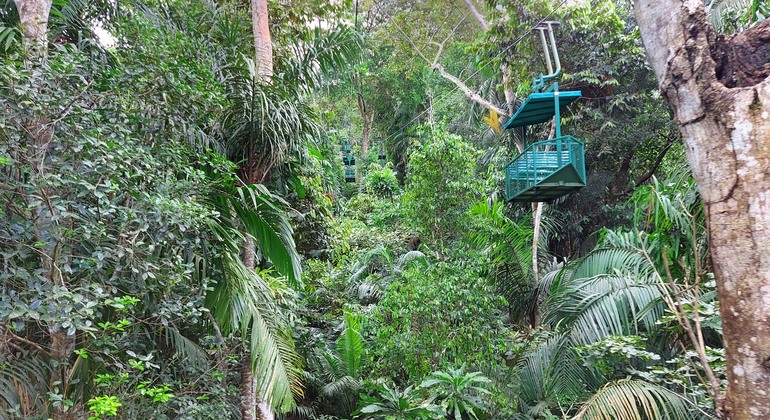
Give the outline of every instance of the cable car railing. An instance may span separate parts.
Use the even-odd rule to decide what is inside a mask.
[[[536,142],[531,144],[506,167],[506,200],[529,201],[535,197],[543,199],[555,198],[577,189],[582,188],[585,184],[586,178],[583,143],[569,135]]]

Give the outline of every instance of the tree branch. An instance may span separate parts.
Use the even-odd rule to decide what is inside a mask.
[[[668,258],[668,248],[664,248],[663,255],[663,260],[666,276],[676,298],[676,312],[674,313],[678,320],[680,325],[686,332],[697,354],[708,380],[713,397],[718,403],[721,399],[720,382],[711,368],[705,350],[705,346],[702,340],[699,340],[685,311],[682,302],[685,297],[678,287],[671,273]],[[699,321],[697,327],[699,329],[698,333],[702,338],[702,334]],[[698,316],[696,312],[695,316],[697,321]],[[695,289],[698,289],[696,284]]]
[[[466,5],[474,17],[480,25],[484,31],[489,31],[489,24],[485,19],[480,13],[471,0],[463,0]]]
[[[41,353],[45,355],[50,355],[45,349],[36,343],[25,338],[17,335],[8,328],[4,326],[2,328],[2,333],[12,340],[15,340],[28,345],[32,347]]]
[[[644,174],[638,178],[635,182],[634,189],[640,185],[645,182],[653,176],[662,162],[667,153],[674,144],[674,140],[672,137],[667,143],[664,147],[659,153],[651,168]],[[631,190],[627,191],[631,193]]]
[[[438,71],[441,76],[455,84],[469,99],[486,108],[495,112],[501,116],[508,116],[508,112],[496,106],[487,100],[481,97],[479,94],[472,90],[458,78],[450,74],[444,69],[442,65],[437,63],[433,68]]]
[[[434,71],[438,71],[440,75],[454,84],[463,92],[468,99],[486,108],[495,112],[501,116],[509,116],[508,112],[496,106],[471,89],[461,80],[457,77],[447,72],[442,65],[438,62],[440,55],[437,55],[434,60],[430,60],[417,46],[407,34],[402,30],[400,26],[394,23],[394,25],[420,58],[424,60]],[[444,40],[442,44],[448,40],[457,28],[457,25],[450,35]],[[438,52],[440,54],[444,46],[440,44]]]

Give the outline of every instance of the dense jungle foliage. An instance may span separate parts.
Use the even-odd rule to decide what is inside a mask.
[[[45,59],[34,61],[25,48],[14,1],[0,3],[0,418],[240,419],[245,373],[251,371],[264,418],[311,419],[715,418],[714,395],[725,383],[723,342],[702,206],[684,158],[680,138],[646,62],[629,3],[604,0],[574,2],[486,0],[475,4],[490,24],[484,30],[461,1],[422,0],[354,1],[275,0],[269,3],[275,72],[264,80],[254,59],[250,7],[243,1],[185,0],[97,2],[54,0]],[[504,203],[503,168],[516,153],[517,132],[497,130],[504,119],[473,103],[417,53],[416,49],[503,110],[507,86],[521,103],[544,64],[532,26],[545,17],[563,22],[557,33],[563,64],[562,90],[581,89],[584,97],[564,117],[564,131],[585,141],[589,185],[578,192],[543,205]],[[738,1],[713,3],[715,21],[726,32],[750,26]],[[256,245],[254,269],[244,259],[248,243]],[[253,167],[263,167],[261,183],[253,183]],[[356,165],[343,166],[346,144]],[[545,123],[536,131],[546,139],[551,128]],[[355,170],[353,182],[346,182],[345,168]]]

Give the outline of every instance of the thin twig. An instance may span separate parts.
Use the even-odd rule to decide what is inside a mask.
[[[717,402],[721,400],[720,383],[710,366],[705,350],[705,345],[697,338],[695,333],[689,320],[686,316],[681,303],[683,296],[677,294],[677,301],[680,312],[675,314],[680,321],[680,325],[685,329],[697,353],[710,384],[713,397]],[[675,288],[675,283],[670,271],[670,267],[668,259],[668,249],[664,247],[663,258],[664,266],[669,283]],[[699,331],[698,334],[702,337],[702,333],[700,330],[700,324],[696,315],[696,327]]]
[[[4,333],[8,335],[10,338],[28,345],[34,348],[40,352],[44,354],[49,354],[45,349],[36,343],[25,338],[17,335],[5,326],[4,329]]]

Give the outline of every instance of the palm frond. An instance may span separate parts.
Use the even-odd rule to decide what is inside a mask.
[[[44,405],[48,398],[46,394],[49,390],[47,383],[51,368],[46,358],[35,352],[21,352],[15,356],[7,355],[0,357],[0,401],[0,407],[8,409],[18,409],[23,416],[31,418],[44,414]]]
[[[9,52],[15,48],[17,48],[21,39],[21,34],[18,26],[10,26],[0,21],[0,51]]]
[[[664,304],[658,281],[652,277],[641,279],[622,274],[616,275],[597,276],[582,283],[582,287],[573,289],[572,295],[562,300],[560,306],[561,318],[569,322],[573,340],[577,343],[583,345],[598,341],[610,335],[620,335],[639,334],[638,323],[641,317],[648,329],[655,328],[655,322],[663,314]]]
[[[346,310],[344,314],[344,329],[337,342],[337,351],[344,363],[345,371],[348,375],[354,378],[361,378],[361,361],[363,353],[363,339],[361,332],[362,319],[361,315],[351,310]]]
[[[290,333],[285,329],[278,329],[274,326],[269,325],[267,319],[261,314],[255,314],[251,324],[250,350],[252,358],[252,369],[255,373],[255,378],[258,390],[270,406],[277,411],[284,412],[291,410],[296,404],[294,397],[302,398],[303,392],[301,373],[301,358],[296,352],[293,340]]]
[[[680,181],[670,185],[664,185],[653,176],[651,184],[640,188],[634,195],[637,223],[643,223],[664,230],[674,228],[680,231],[688,232],[690,225],[690,215],[688,211],[695,198],[689,194],[693,187],[684,185]],[[694,181],[689,183],[694,185]]]
[[[563,336],[557,336],[546,339],[523,359],[518,369],[520,384],[519,396],[525,406],[532,406],[542,402],[554,403],[559,398],[564,400],[575,399],[581,400],[583,395],[587,395],[587,389],[599,383],[599,378],[581,364],[568,340]]]
[[[379,301],[384,293],[383,288],[379,284],[369,280],[364,280],[356,285],[354,284],[349,287],[348,290],[354,290],[358,301],[364,304],[375,302]]]
[[[504,215],[504,204],[498,200],[490,205],[482,201],[472,207],[471,214],[483,218],[492,231],[476,231],[470,240],[484,249],[496,264],[504,264],[521,278],[528,278],[531,272],[533,229],[526,225],[526,220],[519,223]]]
[[[377,272],[381,272],[387,275],[392,270],[394,263],[393,255],[389,248],[381,244],[364,253],[351,267],[352,274],[349,280],[350,284],[356,284],[368,275]]]
[[[165,340],[165,344],[174,351],[176,357],[195,368],[202,370],[206,369],[209,365],[209,357],[205,350],[193,341],[181,334],[178,329],[171,327],[163,327],[161,333]]]
[[[279,207],[280,198],[270,193],[265,186],[258,184],[252,184],[247,186],[236,188],[237,196],[232,198],[231,205],[248,233],[254,237],[262,255],[266,257],[280,274],[287,276],[291,285],[297,287],[301,282],[301,264],[293,239],[293,230],[284,210]]]
[[[327,398],[335,398],[356,396],[362,385],[361,381],[350,376],[345,375],[334,380],[324,385],[321,389],[321,395]]]
[[[290,156],[300,156],[305,153],[304,146],[308,141],[319,136],[320,128],[315,117],[316,112],[297,92],[281,82],[267,83],[258,73],[254,61],[244,56],[245,67],[228,67],[228,74],[221,80],[231,102],[222,119],[223,143],[219,150],[233,161],[243,163],[248,170],[247,182],[251,182],[250,176],[264,176],[266,173],[250,173],[256,171],[267,172],[281,164]]]
[[[412,250],[404,254],[397,259],[396,264],[396,268],[402,272],[409,268],[413,266],[418,266],[423,268],[427,268],[428,264],[427,258],[425,254],[421,252],[416,250]]]
[[[254,238],[260,255],[272,264],[278,273],[287,277],[292,286],[298,286],[301,281],[301,263],[294,243],[292,227],[282,207],[285,204],[281,198],[271,193],[263,184],[252,184],[242,187],[224,186],[222,190],[206,197],[219,214],[218,220],[209,224],[209,228],[226,248],[229,252],[237,254],[242,243],[243,236],[239,229],[243,229]]]
[[[258,388],[270,406],[279,411],[286,412],[294,406],[294,396],[302,396],[300,359],[296,352],[290,335],[281,321],[275,299],[267,283],[252,270],[247,269],[236,256],[224,255],[221,264],[224,270],[223,277],[206,297],[206,304],[224,334],[239,333],[249,338],[251,362]]]
[[[301,90],[309,90],[318,87],[322,81],[324,74],[334,70],[342,69],[355,63],[359,60],[363,45],[363,39],[353,28],[344,26],[328,30],[324,30],[320,28],[316,28],[309,33],[306,40],[289,46],[290,55],[279,63],[280,70],[279,75],[281,82],[295,86]]]
[[[649,330],[655,328],[655,322],[663,315],[664,306],[659,281],[653,274],[653,269],[643,255],[631,249],[615,248],[598,249],[565,270],[553,288],[547,307],[546,319],[553,324],[559,322],[571,329],[571,336],[575,343],[583,345],[599,341],[610,335],[638,334],[638,326],[640,322]]]
[[[622,379],[606,385],[589,399],[574,418],[578,420],[583,419],[613,420],[618,419],[638,420],[655,419],[687,419],[692,418],[684,399],[678,395],[661,386],[638,380]]]

